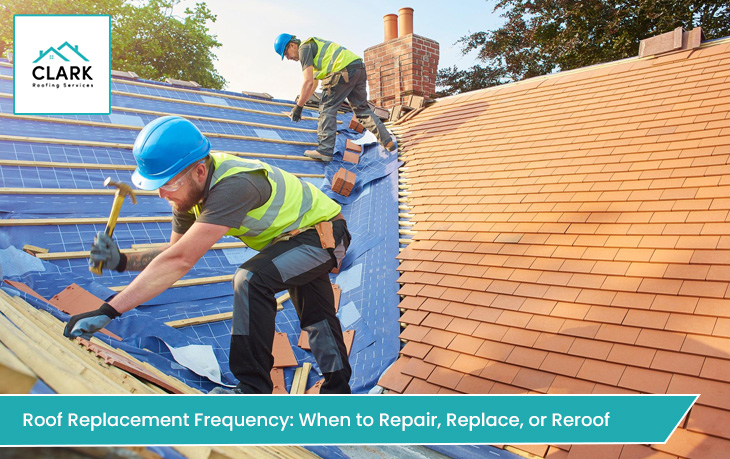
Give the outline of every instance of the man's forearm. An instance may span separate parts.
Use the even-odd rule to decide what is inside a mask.
[[[125,270],[128,271],[141,271],[147,267],[152,260],[166,250],[171,244],[164,244],[164,245],[143,251],[126,253],[127,260]]]
[[[148,260],[149,268],[144,270],[121,292],[109,301],[110,305],[119,312],[124,312],[130,310],[160,294],[188,272],[192,266],[186,263],[179,257],[171,257],[166,255],[158,258],[153,257]],[[146,251],[144,258],[151,255],[150,251]],[[165,248],[161,248],[156,255],[160,254]]]
[[[305,80],[302,85],[300,92],[300,96],[297,104],[302,107],[304,106],[314,93],[316,89],[317,85],[316,81],[309,80]]]

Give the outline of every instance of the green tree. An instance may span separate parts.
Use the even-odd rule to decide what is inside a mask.
[[[730,4],[725,0],[580,0],[499,0],[494,11],[501,10],[506,23],[496,31],[476,32],[459,39],[464,55],[475,50],[483,66],[476,66],[462,75],[462,80],[479,81],[476,75],[483,68],[502,75],[500,82],[516,81],[561,70],[568,70],[638,55],[640,40],[670,31],[681,26],[687,30],[701,26],[706,39],[730,35]],[[439,71],[438,84],[443,84],[447,93],[451,87],[454,93],[459,92],[460,86],[452,81],[449,87],[447,78],[451,76],[450,68]]]
[[[207,21],[215,22],[216,18],[204,3],[197,3],[194,9],[186,8],[182,19],[173,15],[173,8],[181,0],[147,0],[142,2],[130,0],[6,0],[0,7],[0,55],[12,49],[13,31],[13,14],[109,14],[111,18],[111,68],[135,72],[142,78],[160,81],[169,78],[195,81],[207,88],[222,89],[227,82],[215,69],[216,57],[213,50],[221,45],[209,31]]]

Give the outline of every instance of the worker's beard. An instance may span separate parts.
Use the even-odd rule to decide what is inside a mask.
[[[178,213],[184,213],[189,211],[200,202],[203,196],[203,191],[204,185],[191,180],[191,184],[186,195],[179,199],[174,201],[166,198],[174,211]]]

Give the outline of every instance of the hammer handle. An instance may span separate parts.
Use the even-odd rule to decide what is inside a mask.
[[[109,218],[105,228],[105,233],[111,237],[114,231],[119,214],[125,197],[117,193],[114,198]],[[102,262],[99,262],[88,268],[93,274],[102,275]]]

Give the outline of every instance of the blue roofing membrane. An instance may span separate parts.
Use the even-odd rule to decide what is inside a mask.
[[[330,277],[342,290],[339,316],[344,330],[356,330],[350,356],[353,394],[370,392],[386,368],[396,360],[400,346],[397,257],[399,246],[397,153],[389,153],[375,143],[365,145],[357,165],[341,161],[346,138],[357,139],[363,136],[347,128],[351,114],[342,114],[334,162],[301,161],[303,151],[315,147],[317,120],[305,119],[295,125],[285,115],[291,108],[248,96],[242,101],[238,93],[209,90],[177,90],[168,84],[143,80],[132,82],[112,80],[111,115],[53,115],[44,120],[0,117],[0,160],[42,161],[88,164],[85,168],[0,165],[0,188],[38,188],[51,190],[102,189],[104,178],[130,183],[131,170],[98,169],[93,165],[135,166],[131,146],[141,127],[163,113],[251,123],[247,125],[220,121],[191,119],[210,139],[213,150],[258,154],[263,161],[296,174],[316,174],[324,177],[304,177],[341,204],[353,239],[340,273]],[[212,346],[225,384],[236,384],[228,366],[230,320],[174,329],[163,322],[232,311],[232,287],[228,281],[203,285],[173,288],[109,324],[108,329],[123,338],[122,343],[97,333],[97,337],[202,391],[211,390],[216,384],[175,362],[168,347],[202,344]],[[43,225],[0,226],[0,276],[25,283],[48,300],[74,282],[104,300],[114,293],[109,287],[129,284],[136,274],[105,271],[101,278],[90,274],[86,258],[41,261],[20,250],[26,244],[47,248],[51,252],[88,251],[95,234],[104,230],[105,224],[51,224]],[[112,195],[11,193],[0,189],[0,219],[108,218]],[[183,279],[228,275],[256,252],[247,247],[210,250]],[[113,236],[121,248],[168,241],[172,229],[169,218],[159,222],[118,223]],[[322,379],[311,353],[296,347],[300,332],[298,317],[290,301],[285,301],[276,318],[276,330],[287,334],[300,367],[305,361],[314,364],[306,387]],[[126,200],[119,216],[123,217],[170,217],[170,206],[160,197],[140,195],[136,206]],[[447,456],[461,458],[486,457],[518,458],[512,453],[489,446],[440,446],[428,447]],[[13,114],[12,67],[0,59],[0,114]],[[357,173],[356,185],[348,198],[330,191],[330,180],[340,166]],[[0,288],[65,321],[69,316],[3,283]],[[336,446],[307,446],[309,450],[323,458],[346,458],[351,457]],[[180,457],[171,447],[153,449],[166,458]],[[295,367],[285,369],[286,390],[290,389]],[[59,123],[59,120],[102,123],[108,126]],[[33,390],[37,393],[53,392],[42,381]],[[245,135],[248,139],[215,138],[215,134]],[[93,141],[110,145],[80,146],[76,141]],[[317,111],[305,109],[302,116],[317,118]],[[264,157],[271,154],[291,156],[283,159]],[[235,238],[225,237],[220,242],[236,242]]]
[[[0,192],[0,219],[108,218],[113,195],[67,194],[56,191],[102,189],[104,178],[130,183],[131,170],[94,168],[95,164],[134,166],[131,146],[141,126],[164,114],[187,115],[209,137],[213,150],[262,155],[259,159],[296,174],[315,174],[321,177],[305,177],[342,204],[353,239],[342,271],[331,279],[342,288],[339,314],[344,330],[356,330],[350,358],[353,369],[351,384],[354,393],[365,393],[372,389],[385,369],[396,359],[399,348],[397,261],[398,248],[397,153],[389,153],[375,143],[365,145],[359,164],[342,163],[345,138],[356,139],[362,136],[347,128],[351,114],[341,114],[335,161],[328,164],[303,159],[303,151],[317,145],[316,119],[305,119],[294,125],[285,115],[292,107],[225,91],[179,90],[166,84],[147,81],[112,80],[111,115],[58,115],[41,117],[0,118],[0,154],[0,160],[43,161],[87,164],[85,168],[0,165],[0,187],[46,189],[46,194]],[[211,345],[219,362],[224,384],[236,384],[228,366],[230,320],[174,329],[163,322],[232,311],[232,288],[229,281],[173,288],[109,324],[109,330],[124,338],[120,343],[100,335],[102,339],[198,389],[208,391],[216,385],[174,361],[168,346]],[[0,264],[4,269],[3,277],[26,283],[47,299],[74,282],[104,299],[114,293],[109,287],[129,284],[136,273],[105,272],[100,278],[89,273],[86,257],[44,261],[34,259],[20,250],[27,244],[47,248],[51,252],[87,251],[96,232],[104,230],[104,224],[48,224],[40,225],[0,226]],[[168,241],[171,230],[169,205],[159,197],[141,195],[136,206],[127,199],[122,208],[121,217],[161,217],[158,222],[118,223],[113,236],[121,248]],[[210,250],[183,279],[228,275],[256,252],[247,247]],[[300,332],[298,318],[289,300],[277,315],[276,330],[287,334],[300,366],[306,361],[315,365],[308,382],[308,388],[321,378],[311,353],[296,347]],[[331,177],[340,166],[357,173],[356,188],[348,198],[329,192]],[[0,114],[13,114],[11,67],[0,64]],[[38,300],[21,293],[24,299],[38,308],[49,308]],[[288,391],[295,367],[284,370]],[[318,112],[305,108],[303,116],[317,118]],[[5,283],[2,288],[12,294],[20,294]],[[66,314],[51,310],[60,319],[67,320]],[[95,142],[100,145],[78,145],[78,141]],[[222,133],[246,138],[218,137]],[[221,242],[238,241],[227,236]],[[217,118],[222,120],[199,119],[195,117]],[[89,121],[103,125],[84,125]]]

